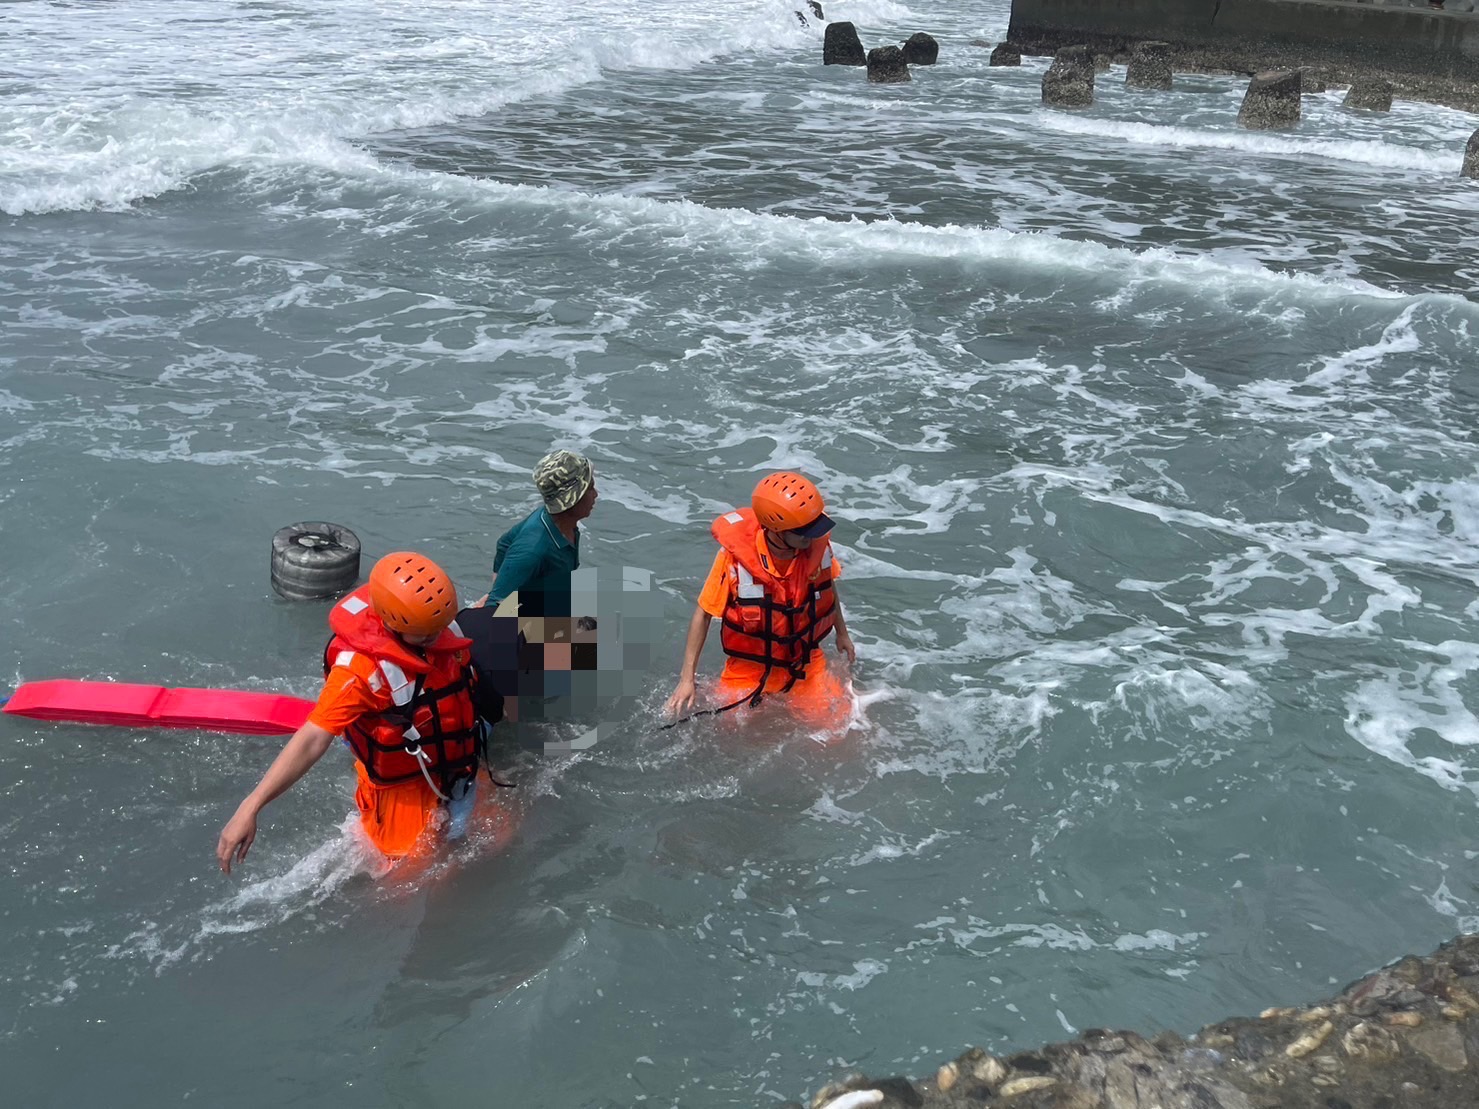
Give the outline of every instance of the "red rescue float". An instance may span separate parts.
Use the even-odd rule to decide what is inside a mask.
[[[251,735],[291,734],[305,722],[315,702],[283,694],[168,687],[149,685],[62,679],[24,682],[4,705],[3,712],[43,720],[119,726],[193,729]]]

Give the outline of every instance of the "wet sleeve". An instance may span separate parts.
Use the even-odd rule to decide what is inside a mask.
[[[698,604],[703,611],[715,618],[721,618],[729,598],[730,584],[729,580],[733,570],[733,558],[728,552],[721,548],[717,554],[706,581],[699,595]]]
[[[543,569],[544,555],[542,539],[536,529],[526,528],[508,548],[501,561],[486,603],[487,607],[494,608],[510,595],[521,590],[540,579]]]
[[[382,698],[376,698],[366,683],[346,667],[336,666],[331,669],[314,709],[310,713],[308,720],[334,734],[341,734],[360,717],[383,710]]]

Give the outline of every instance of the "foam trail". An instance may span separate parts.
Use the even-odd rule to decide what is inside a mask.
[[[1437,153],[1419,148],[1378,141],[1306,139],[1232,131],[1206,130],[1158,124],[1075,117],[1057,113],[1042,112],[1038,122],[1043,129],[1063,134],[1120,139],[1135,144],[1184,149],[1229,150],[1254,154],[1311,157],[1362,164],[1383,169],[1403,169],[1450,177],[1457,176],[1462,158],[1461,151],[1453,150]]]
[[[1413,299],[1355,278],[1331,278],[1276,271],[1251,261],[1238,262],[1155,247],[1141,250],[1057,237],[1051,234],[952,224],[931,226],[887,220],[871,221],[804,218],[738,209],[714,209],[688,200],[664,200],[616,194],[600,194],[460,177],[399,166],[371,166],[357,159],[359,169],[439,196],[452,192],[504,203],[564,211],[615,232],[644,226],[680,238],[688,248],[739,252],[743,247],[776,259],[806,259],[819,266],[847,266],[887,260],[903,265],[915,260],[1018,265],[1052,274],[1099,275],[1112,271],[1137,280],[1190,287],[1207,296],[1268,296],[1282,289],[1310,300],[1331,302],[1363,297],[1381,300]],[[1421,299],[1445,303],[1479,320],[1479,308],[1461,296],[1428,293]]]

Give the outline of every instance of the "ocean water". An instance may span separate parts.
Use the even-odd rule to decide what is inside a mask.
[[[301,518],[343,521],[377,554],[424,548],[474,597],[487,587],[495,538],[533,505],[528,470],[554,444],[592,455],[602,496],[583,545],[587,563],[650,567],[664,615],[652,673],[594,750],[566,758],[517,758],[518,795],[458,850],[386,873],[353,836],[348,758],[336,752],[268,810],[252,858],[229,879],[214,870],[214,837],[281,741],[0,721],[0,1070],[17,1105],[768,1105],[815,1088],[837,1066],[922,1074],[969,1043],[1005,1051],[1095,1026],[1178,1028],[1319,995],[1390,959],[1478,925],[1479,661],[1479,267],[1472,247],[1479,186],[1456,175],[1475,116],[1408,102],[1383,115],[1345,113],[1339,91],[1309,97],[1297,131],[1256,134],[1235,127],[1240,80],[1185,75],[1170,94],[1127,92],[1117,66],[1083,112],[1041,107],[1042,58],[995,70],[971,40],[1004,37],[1008,4],[828,3],[873,45],[932,31],[942,59],[904,86],[869,87],[859,70],[820,66],[821,25],[802,26],[788,2],[509,5],[486,0],[24,2],[5,4],[0,109],[0,604],[0,685],[66,675],[314,694],[325,606],[276,600],[267,583],[271,533]],[[813,475],[836,519],[860,708],[847,730],[819,737],[770,706],[751,719],[658,730],[695,592],[713,552],[706,525],[776,467]]]

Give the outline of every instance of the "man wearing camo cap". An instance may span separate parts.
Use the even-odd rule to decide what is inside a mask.
[[[496,545],[493,585],[484,603],[495,608],[514,593],[521,593],[524,600],[534,595],[569,595],[569,574],[579,566],[580,522],[590,515],[597,498],[593,469],[587,457],[567,450],[557,450],[540,459],[533,472],[534,483],[544,503],[500,537]]]

